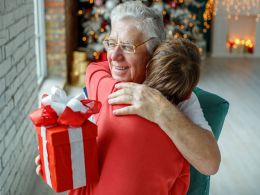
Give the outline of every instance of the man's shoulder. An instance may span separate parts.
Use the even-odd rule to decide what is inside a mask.
[[[108,66],[108,61],[102,61],[98,62],[92,62],[88,65],[90,66],[93,65],[104,66]]]
[[[87,67],[87,72],[86,70],[87,75],[89,74],[91,75],[97,72],[104,71],[102,72],[110,73],[108,61],[103,61],[101,62],[91,62]]]

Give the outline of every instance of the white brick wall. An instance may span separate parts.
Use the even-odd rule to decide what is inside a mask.
[[[31,122],[28,117],[28,114],[37,107],[38,87],[37,82],[34,37],[34,31],[33,0],[0,0],[0,195],[30,195],[36,178],[34,161],[37,151],[36,133]]]

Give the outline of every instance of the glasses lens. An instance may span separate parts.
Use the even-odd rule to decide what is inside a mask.
[[[115,48],[117,44],[116,42],[109,40],[104,40],[103,43],[106,49],[109,50]]]
[[[108,40],[104,40],[103,43],[105,47],[106,50],[111,50],[115,49],[116,46],[120,45],[121,48],[124,52],[129,53],[134,53],[135,51],[135,46],[131,44],[127,43],[119,43],[119,44],[114,40],[110,40],[110,39]]]
[[[111,49],[115,48],[117,45],[117,43],[113,40],[108,40],[108,47]]]
[[[130,44],[121,44],[121,48],[124,49],[122,50],[128,53],[134,53],[134,46]]]

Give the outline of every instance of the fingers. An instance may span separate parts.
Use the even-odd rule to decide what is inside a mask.
[[[40,155],[36,155],[38,156],[35,158],[35,164],[37,165],[36,170],[36,174],[39,176],[43,175],[42,174],[41,164]]]
[[[35,159],[35,163],[36,165],[40,165],[40,155],[38,155]]]
[[[127,106],[122,108],[114,110],[113,109],[113,114],[115,115],[119,115],[117,116],[122,115],[137,114],[136,111],[136,109],[132,106]]]
[[[38,165],[36,169],[36,173],[39,177],[40,175],[41,177],[42,173],[41,165]]]
[[[127,88],[123,89],[121,89],[115,92],[111,93],[108,97],[109,99],[117,97],[123,95],[131,95],[132,93],[131,89]]]
[[[131,95],[123,95],[121,96],[117,96],[119,97],[112,98],[108,100],[108,103],[112,105],[119,104],[132,104],[133,98]]]
[[[138,87],[136,86],[141,85],[136,83],[130,82],[120,82],[122,83],[117,83],[115,86],[115,88],[120,89],[125,88],[129,88]]]

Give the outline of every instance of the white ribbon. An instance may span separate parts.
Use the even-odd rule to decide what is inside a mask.
[[[86,176],[85,167],[84,148],[82,132],[82,128],[78,127],[80,128],[68,128],[70,146],[71,150],[71,155],[72,173],[73,179],[72,177],[73,183],[73,189],[86,185]],[[42,126],[41,129],[41,134],[43,147],[44,165],[46,176],[46,181],[49,186],[52,187],[52,183],[51,182],[49,165],[48,160],[47,144],[46,135],[46,127]]]
[[[94,119],[94,114],[92,115],[87,119],[90,121],[95,124],[96,124],[95,117]]]
[[[82,186],[86,185],[85,163],[84,153],[84,149],[82,132],[82,128],[78,127],[80,128],[68,128],[70,143],[71,153],[72,167],[73,181],[73,185],[74,189]]]
[[[42,140],[43,150],[44,160],[44,164],[46,179],[47,183],[51,188],[52,186],[51,180],[50,176],[50,173],[48,159],[47,145],[46,132],[46,127],[42,126],[41,127],[41,134]]]

